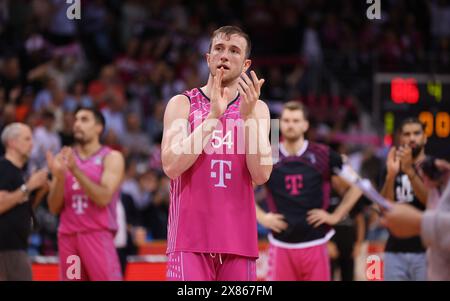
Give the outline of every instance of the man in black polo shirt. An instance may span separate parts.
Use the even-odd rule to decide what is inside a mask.
[[[0,280],[32,280],[31,266],[26,252],[28,245],[28,237],[31,229],[32,203],[28,201],[30,192],[40,188],[33,199],[35,202],[42,197],[47,181],[47,171],[43,169],[32,174],[28,181],[25,182],[22,170],[28,159],[32,149],[32,134],[30,129],[27,125],[20,123],[13,123],[4,128],[1,137],[2,142],[6,150],[4,158],[0,158]]]

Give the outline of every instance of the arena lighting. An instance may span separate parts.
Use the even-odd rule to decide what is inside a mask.
[[[384,146],[390,146],[394,141],[396,130],[404,119],[410,117],[418,117],[425,125],[425,132],[428,138],[426,152],[442,158],[448,158],[450,151],[449,136],[450,138],[450,74],[416,73],[377,73],[374,75],[373,88],[373,103],[372,112],[376,125],[384,131],[378,133],[383,137]]]
[[[398,104],[405,103],[414,104],[418,102],[420,97],[420,94],[418,89],[417,82],[414,78],[407,78],[405,79],[396,77],[391,80],[391,98],[393,102]]]

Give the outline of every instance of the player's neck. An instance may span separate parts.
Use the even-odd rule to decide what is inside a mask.
[[[300,137],[299,139],[295,140],[285,140],[282,142],[284,147],[289,154],[292,155],[296,155],[304,145],[306,140],[305,139],[304,137]]]
[[[79,156],[83,159],[89,158],[100,150],[102,146],[98,141],[93,141],[93,142],[82,145],[83,144],[77,144],[76,149]]]

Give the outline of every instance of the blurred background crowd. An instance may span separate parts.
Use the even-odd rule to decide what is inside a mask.
[[[382,129],[372,115],[373,75],[377,72],[448,72],[450,68],[450,1],[429,1],[386,0],[382,2],[382,17],[379,21],[366,19],[367,1],[283,0],[275,1],[253,0],[182,1],[178,0],[80,0],[81,19],[73,21],[66,17],[68,5],[65,0],[0,0],[0,129],[14,121],[25,122],[32,126],[35,145],[27,169],[34,170],[45,165],[45,152],[49,150],[55,153],[63,146],[72,144],[73,111],[78,105],[99,106],[106,118],[107,128],[103,138],[104,143],[122,152],[126,158],[126,178],[122,188],[122,202],[125,213],[128,235],[127,254],[132,254],[143,241],[165,239],[169,201],[169,179],[161,172],[160,147],[165,106],[171,97],[185,90],[201,86],[206,82],[209,72],[205,59],[212,31],[223,24],[238,25],[250,34],[253,46],[252,54],[253,68],[259,76],[267,79],[260,97],[269,104],[274,119],[279,112],[280,104],[290,100],[300,100],[310,108],[312,127],[308,134],[309,138],[331,144],[337,150],[348,155],[349,161],[357,171],[375,183],[379,180],[386,149],[381,139],[370,139],[370,143],[352,142],[352,137],[381,137]],[[36,213],[38,225],[31,239],[30,255],[54,255],[57,251],[55,242],[58,219],[49,213],[44,201]],[[385,239],[386,231],[379,227],[370,210],[363,207],[353,216],[363,213],[366,239]],[[264,202],[265,194],[261,188],[255,188],[257,202]],[[260,228],[262,238],[266,229]]]

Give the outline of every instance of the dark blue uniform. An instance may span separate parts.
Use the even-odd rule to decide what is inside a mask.
[[[334,168],[342,168],[342,162],[341,156],[332,150],[326,145],[305,141],[304,147],[295,156],[289,156],[281,144],[279,161],[274,166],[270,179],[266,184],[269,193],[268,202],[270,211],[283,214],[288,224],[288,228],[284,231],[280,233],[272,233],[273,237],[280,241],[288,243],[298,243],[307,242],[323,238],[332,229],[327,225],[321,225],[317,229],[308,224],[306,220],[308,211],[312,209],[327,209],[329,205],[331,178]]]

